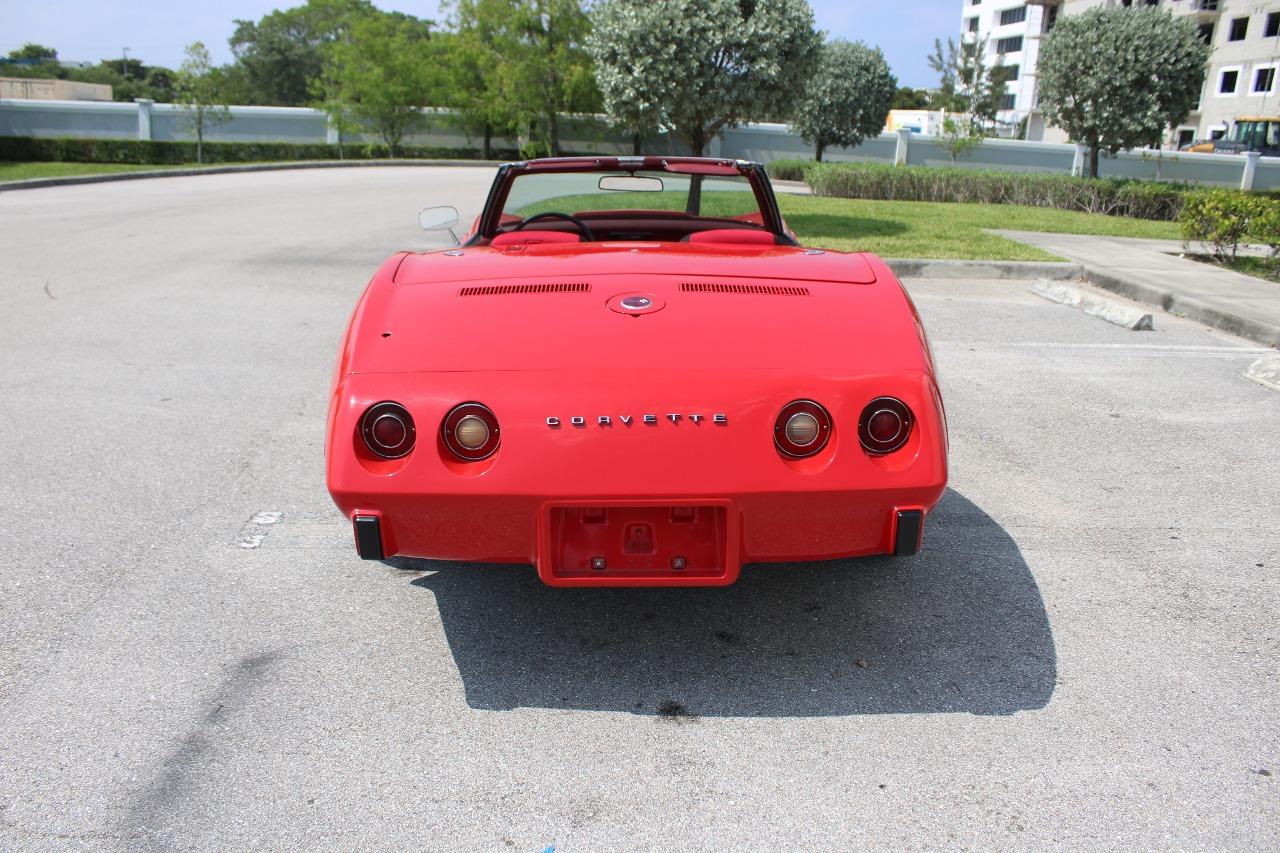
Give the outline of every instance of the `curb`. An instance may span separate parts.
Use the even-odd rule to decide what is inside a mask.
[[[1008,261],[925,259],[900,259],[884,259],[886,263],[898,277],[924,277],[949,279],[962,278],[1015,279],[1035,279],[1065,280],[1080,278],[1084,270],[1079,263],[1065,262]]]
[[[1078,309],[1087,315],[1093,316],[1131,331],[1154,331],[1153,315],[1143,309],[1086,291],[1074,285],[1037,278],[1030,288],[1031,292],[1049,301]]]
[[[1071,262],[1042,262],[921,259],[885,259],[886,263],[898,277],[1018,279],[1079,280],[1134,301],[1158,307],[1167,312],[1271,347],[1280,347],[1280,326],[1214,307],[1194,298],[1180,295],[1171,290],[1132,279],[1096,266]]]
[[[16,190],[168,177],[180,177],[215,174],[333,168],[392,167],[414,166],[423,167],[494,167],[501,161],[465,160],[388,159],[381,160],[299,161],[259,164],[247,164],[109,173],[90,175],[38,178],[14,181],[0,182],[0,192]]]
[[[1214,307],[1194,298],[1180,295],[1171,290],[1125,277],[1104,269],[1089,265],[1082,265],[1083,276],[1089,283],[1132,300],[1159,307],[1169,313],[1195,321],[1219,330],[1274,347],[1280,347],[1280,326]]]

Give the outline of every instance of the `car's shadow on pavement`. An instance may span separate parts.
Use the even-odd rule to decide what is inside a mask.
[[[397,568],[432,571],[412,583],[434,594],[470,707],[481,709],[532,707],[623,711],[671,716],[805,716],[952,711],[995,715],[1046,706],[1055,686],[1056,660],[1053,638],[1039,590],[1015,543],[992,519],[960,494],[949,489],[927,526],[925,550],[913,559],[875,558],[782,566],[748,566],[738,584],[724,589],[552,589],[541,584],[531,567],[469,566],[418,560],[390,560]]]

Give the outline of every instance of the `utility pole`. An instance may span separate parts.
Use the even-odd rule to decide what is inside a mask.
[[[122,74],[125,80],[129,80],[128,67],[127,62],[129,49],[128,47],[122,47]]]

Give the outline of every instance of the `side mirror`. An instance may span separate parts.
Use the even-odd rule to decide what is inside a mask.
[[[428,231],[451,230],[458,224],[459,216],[458,210],[452,206],[437,206],[420,209],[418,216],[419,225],[422,229]]]

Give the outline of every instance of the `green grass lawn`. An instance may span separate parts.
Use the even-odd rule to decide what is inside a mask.
[[[6,181],[53,177],[76,176],[126,172],[162,170],[188,167],[184,165],[103,164],[96,163],[0,161],[0,181]]]
[[[870,251],[885,257],[1002,260],[1061,260],[1045,251],[985,232],[983,228],[1147,238],[1179,239],[1178,223],[1155,221],[1014,205],[881,201],[831,198],[778,193],[778,203],[787,222],[804,245],[848,251]],[[683,197],[675,193],[629,193],[576,195],[541,201],[519,210],[520,216],[551,210],[570,212],[605,208],[683,209]],[[718,191],[703,193],[703,215],[733,216],[755,206],[750,196],[742,192]]]
[[[1011,205],[855,200],[779,194],[779,204],[788,223],[805,245],[842,250],[870,251],[885,257],[1005,260],[1060,260],[1045,251],[988,233],[982,229],[999,229],[1146,238],[1180,239],[1179,224],[1061,210]]]

